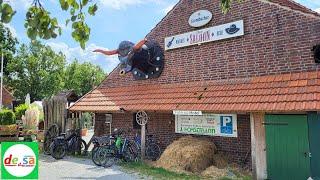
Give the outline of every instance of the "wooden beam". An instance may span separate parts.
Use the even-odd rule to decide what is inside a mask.
[[[145,146],[146,138],[146,134],[145,130],[146,132],[146,127],[145,125],[141,125],[141,159],[144,160],[145,158]]]
[[[267,172],[266,153],[266,145],[265,132],[265,128],[263,124],[265,115],[263,114],[265,113],[252,113],[250,114],[251,134],[251,139],[252,159],[252,164],[253,178],[258,180],[267,179]]]

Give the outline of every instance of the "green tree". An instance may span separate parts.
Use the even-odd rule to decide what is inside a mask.
[[[64,80],[65,84],[64,88],[67,89],[73,90],[79,95],[83,95],[90,91],[93,88],[102,82],[102,81],[105,77],[106,76],[104,72],[99,66],[91,64],[92,63],[86,62],[81,64],[76,60],[70,64],[66,67],[65,74],[65,78]]]
[[[8,62],[7,68],[10,73],[6,79],[8,85],[14,90],[14,94],[16,98],[20,99],[24,99],[27,93],[31,94],[30,95],[31,102],[37,100],[41,100],[46,97],[50,97],[60,91],[63,87],[64,67],[66,62],[65,57],[62,53],[56,53],[48,46],[42,45],[40,42],[36,41],[33,43],[28,44],[30,45],[23,44],[18,51],[16,57]]]
[[[9,28],[5,27],[0,21],[0,57],[2,52],[3,52],[4,56],[4,72],[6,76],[8,73],[7,69],[6,71],[7,62],[14,57],[13,56],[13,55],[16,51],[16,46],[18,43],[17,39],[14,37],[13,36]],[[0,60],[0,64],[1,66],[1,62]]]

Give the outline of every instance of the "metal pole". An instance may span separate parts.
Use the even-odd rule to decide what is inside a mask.
[[[3,105],[3,71],[4,57],[3,53],[2,51],[1,60],[1,81],[0,90],[1,88],[0,93],[0,109],[2,109]]]

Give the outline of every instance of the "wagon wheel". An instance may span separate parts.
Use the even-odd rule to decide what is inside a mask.
[[[43,150],[45,154],[49,155],[50,153],[50,144],[52,143],[53,139],[59,135],[59,128],[57,124],[52,124],[54,125],[51,125],[49,129],[46,131],[44,139]]]
[[[148,116],[146,112],[144,111],[140,111],[136,113],[136,121],[140,126],[145,125],[146,125],[148,120]]]

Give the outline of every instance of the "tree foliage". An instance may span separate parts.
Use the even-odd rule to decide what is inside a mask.
[[[13,36],[10,30],[1,23],[0,24],[0,57],[2,52],[3,52],[4,58],[4,74],[8,75],[8,72],[6,68],[8,60],[12,59],[13,57],[13,55],[16,51],[16,46],[18,43],[17,39],[14,37]],[[1,62],[0,64],[1,66]]]
[[[65,89],[72,89],[79,95],[83,95],[90,91],[93,88],[99,84],[105,78],[105,74],[101,68],[88,62],[81,64],[77,61],[75,61],[66,67],[65,76]]]
[[[221,0],[221,1],[220,5],[223,13],[226,13],[230,10],[231,6],[231,5],[234,0]],[[244,0],[235,0],[238,2],[242,2]]]
[[[8,86],[14,89],[14,94],[16,98],[20,99],[24,99],[24,98],[28,92],[30,95],[31,102],[37,100],[41,100],[46,97],[50,97],[51,95],[55,94],[63,88],[64,67],[66,62],[65,57],[62,53],[55,53],[50,47],[42,45],[40,42],[37,41],[28,45],[23,44],[18,51],[16,57],[8,62],[7,68],[10,73],[6,79]]]
[[[50,39],[55,38],[62,33],[61,29],[56,18],[51,16],[50,14],[41,3],[42,0],[33,0],[32,6],[28,10],[26,14],[25,27],[26,28],[28,37],[32,40],[36,40],[37,38],[44,39]],[[86,15],[94,16],[98,8],[97,4],[91,3],[91,0],[59,0],[60,6],[63,11],[69,11],[70,17],[66,19],[66,25],[72,20],[72,36],[75,41],[79,42],[80,45],[84,50],[86,42],[89,40],[90,33],[90,29],[85,20]],[[16,12],[12,8],[8,3],[3,2],[3,0],[0,0],[0,8],[1,22],[5,23],[9,23]]]
[[[38,41],[28,44],[30,45],[22,44],[18,50],[16,56],[8,62],[7,68],[9,73],[5,80],[7,86],[12,89],[16,98],[21,100],[25,99],[25,97],[29,92],[30,96],[31,102],[48,98],[63,90],[74,90],[79,95],[83,95],[90,91],[94,87],[98,85],[105,77],[105,73],[100,67],[87,62],[81,64],[76,60],[70,64],[67,65],[65,56],[61,53],[57,53],[52,50],[51,47],[43,45]]]

